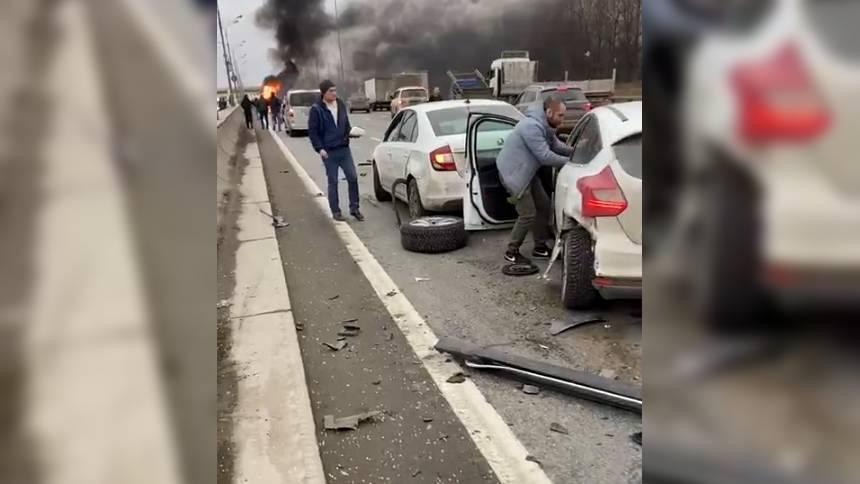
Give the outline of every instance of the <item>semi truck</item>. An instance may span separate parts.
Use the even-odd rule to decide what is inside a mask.
[[[375,77],[365,80],[365,95],[369,100],[370,106],[373,111],[390,109],[390,97],[395,89],[392,78]]]

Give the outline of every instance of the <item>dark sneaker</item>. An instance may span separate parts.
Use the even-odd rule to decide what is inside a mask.
[[[532,256],[538,258],[545,259],[550,257],[551,253],[550,249],[545,246],[537,246],[533,249]]]
[[[344,222],[345,220],[345,219],[341,213],[336,213],[332,216],[334,220],[340,222]]]
[[[365,218],[361,212],[357,210],[350,213],[356,219],[359,221],[363,221],[366,219]]]
[[[508,249],[505,254],[504,258],[509,262],[513,263],[518,264],[530,263],[531,261],[527,258],[521,255],[518,250]]]

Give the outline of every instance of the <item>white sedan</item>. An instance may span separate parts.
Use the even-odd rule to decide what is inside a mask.
[[[523,116],[514,106],[503,102],[492,100],[454,100],[410,106],[398,112],[386,131],[383,140],[373,152],[373,185],[376,198],[381,201],[391,200],[392,187],[397,180],[406,180],[406,184],[401,184],[395,188],[395,196],[409,204],[410,215],[414,218],[426,215],[428,211],[449,211],[462,209],[466,184],[456,167],[465,163],[466,149],[466,134],[470,116],[481,114],[489,114],[517,120]]]
[[[641,297],[642,267],[642,102],[633,102],[600,107],[583,117],[568,139],[568,143],[575,148],[570,162],[558,172],[554,197],[556,230],[563,244],[562,302],[569,308],[585,308],[596,302],[599,296],[609,299]]]

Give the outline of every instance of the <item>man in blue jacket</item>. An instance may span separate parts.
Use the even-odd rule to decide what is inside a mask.
[[[339,169],[343,171],[348,183],[350,215],[362,222],[364,218],[359,209],[359,195],[358,180],[355,166],[349,146],[349,135],[351,127],[346,106],[338,97],[335,84],[329,80],[324,80],[320,85],[321,99],[311,107],[309,115],[309,137],[315,151],[319,153],[326,169],[329,203],[333,218],[337,221],[345,221],[339,205],[338,180]]]
[[[564,102],[557,96],[553,95],[542,102],[538,101],[528,108],[525,118],[520,121],[507,139],[497,159],[497,166],[501,181],[515,202],[518,215],[504,258],[510,262],[530,262],[518,252],[529,231],[533,232],[534,242],[533,257],[549,258],[549,215],[552,209],[550,200],[537,174],[542,166],[563,167],[570,159],[572,149],[561,142],[556,135],[556,130],[562,123],[566,109]]]

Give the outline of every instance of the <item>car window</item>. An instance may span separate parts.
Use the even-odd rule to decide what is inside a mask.
[[[572,161],[576,163],[585,164],[590,162],[600,151],[602,147],[602,143],[599,130],[599,123],[592,115],[584,119],[584,125],[574,141],[573,146],[574,152],[572,156]]]
[[[620,165],[626,173],[638,179],[642,179],[642,134],[640,133],[623,139],[613,145],[613,150]]]
[[[520,102],[520,104],[527,104],[533,102],[536,98],[536,93],[533,91],[527,91],[523,93],[522,98]]]
[[[385,134],[384,141],[393,141],[397,134],[402,123],[404,115],[404,112],[402,112],[397,114],[390,124],[388,129]]]
[[[430,111],[426,114],[429,121],[436,136],[445,136],[460,135],[465,133],[467,128],[467,119],[470,111],[479,113],[500,115],[518,120],[522,118],[522,114],[517,109],[511,105],[506,104],[502,105],[492,105],[476,106],[470,107],[466,105],[450,108]]]
[[[402,142],[412,142],[412,135],[417,123],[417,118],[413,111],[406,111],[404,115],[404,120],[400,127],[398,134],[393,141]]]
[[[573,88],[553,88],[542,92],[541,95],[542,100],[546,100],[551,95],[555,95],[561,98],[563,102],[578,101],[586,101],[587,99],[584,93],[581,89]]]
[[[320,94],[317,92],[303,92],[299,93],[293,93],[289,95],[289,105],[292,106],[309,107],[316,103],[320,98]]]

